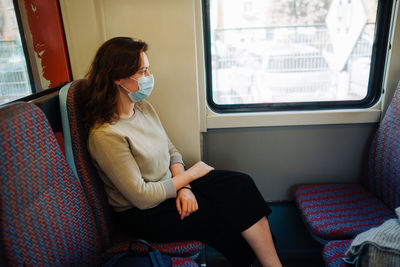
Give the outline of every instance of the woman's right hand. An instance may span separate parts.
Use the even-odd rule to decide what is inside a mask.
[[[187,171],[191,177],[195,180],[201,177],[202,177],[211,171],[215,169],[214,168],[201,161],[198,162],[187,170]]]

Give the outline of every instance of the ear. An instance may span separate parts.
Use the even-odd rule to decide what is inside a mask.
[[[120,85],[121,81],[122,80],[116,80],[115,79],[114,84],[119,85]]]

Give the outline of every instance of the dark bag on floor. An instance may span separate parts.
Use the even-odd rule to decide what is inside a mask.
[[[126,267],[130,266],[147,267],[170,267],[172,266],[171,262],[171,258],[167,255],[163,255],[160,251],[153,248],[147,241],[141,239],[137,239],[132,241],[129,246],[128,251],[125,251],[110,255],[106,255],[105,258],[107,258],[106,262],[103,265],[103,267]],[[134,251],[132,249],[132,245],[136,243],[140,243],[146,245],[149,251],[144,254],[139,255]]]

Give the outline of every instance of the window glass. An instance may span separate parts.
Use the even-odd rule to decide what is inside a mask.
[[[32,92],[26,61],[22,44],[13,2],[12,0],[0,0],[0,104],[14,100],[33,93]]]
[[[377,11],[377,0],[211,0],[207,1],[209,10],[209,51],[210,55],[208,85],[211,89],[212,101],[218,105],[244,104],[311,103],[330,101],[358,101],[367,97]]]

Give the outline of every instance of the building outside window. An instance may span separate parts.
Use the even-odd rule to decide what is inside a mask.
[[[22,44],[15,11],[12,0],[0,0],[0,104],[6,103],[30,94],[32,93],[26,61]]]
[[[208,100],[217,105],[257,104],[310,103],[340,101],[362,101],[369,93],[369,81],[377,15],[378,0],[213,0],[209,0],[205,6],[209,9],[208,28],[209,61],[208,66],[208,92],[212,97]]]

